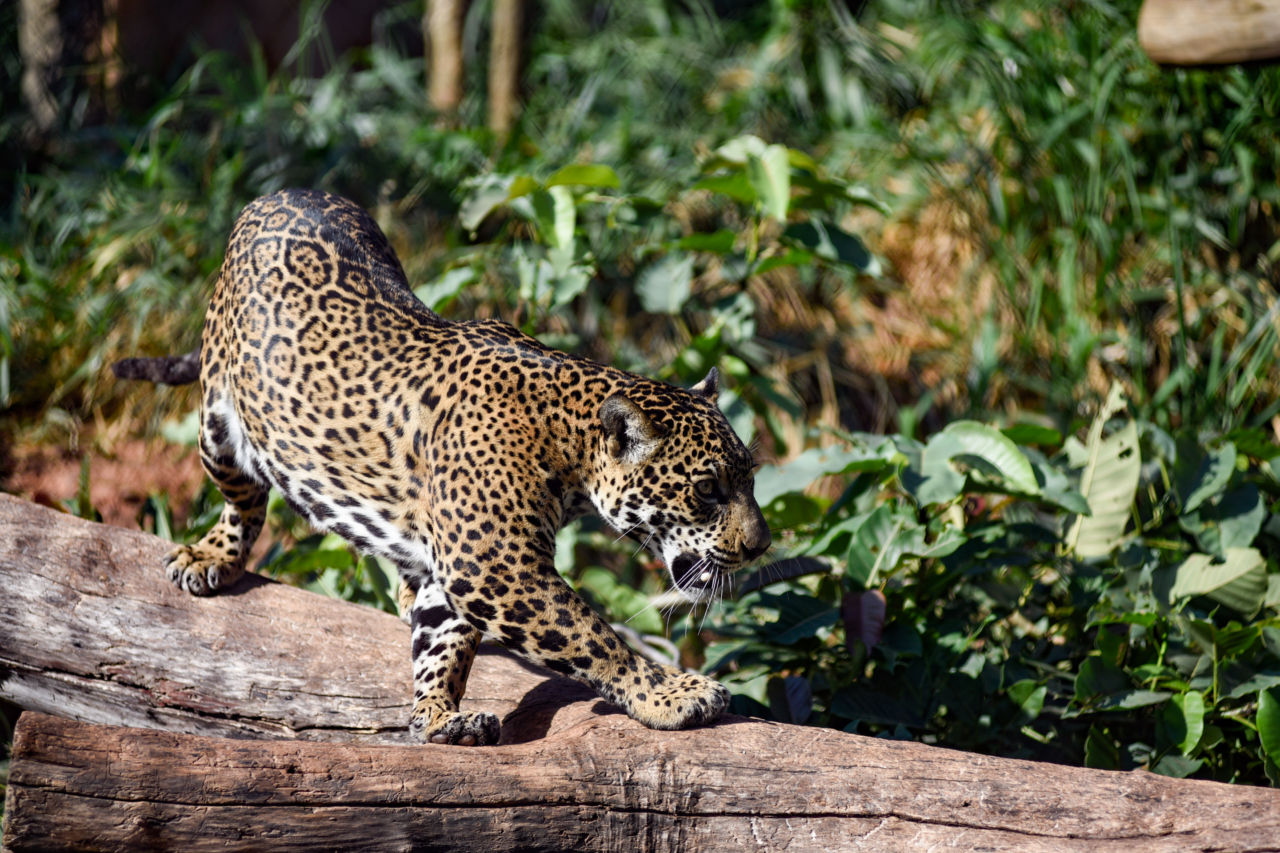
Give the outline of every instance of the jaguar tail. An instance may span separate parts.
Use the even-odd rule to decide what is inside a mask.
[[[179,385],[193,383],[199,379],[200,369],[200,348],[184,355],[147,358],[128,358],[115,362],[111,369],[117,378],[143,380],[168,385]]]

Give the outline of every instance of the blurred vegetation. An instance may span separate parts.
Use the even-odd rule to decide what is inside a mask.
[[[499,315],[553,345],[685,384],[717,364],[729,378],[723,404],[734,425],[778,463],[762,470],[756,488],[780,544],[734,599],[684,617],[672,617],[659,570],[589,521],[562,531],[557,567],[651,653],[707,668],[731,686],[738,711],[1001,754],[1243,782],[1280,784],[1280,475],[1277,298],[1280,258],[1280,69],[1168,70],[1152,65],[1135,43],[1136,1],[884,0],[859,7],[807,0],[751,4],[582,3],[548,0],[529,33],[524,115],[506,144],[479,128],[485,105],[472,94],[450,130],[425,108],[422,62],[385,43],[337,60],[318,79],[205,54],[147,111],[88,126],[69,103],[66,124],[46,147],[23,144],[21,110],[10,102],[0,123],[0,152],[16,164],[0,242],[0,427],[33,439],[108,418],[144,426],[182,416],[191,398],[113,384],[103,367],[120,356],[192,348],[235,212],[253,197],[290,184],[334,189],[366,205],[389,233],[421,298],[452,319]],[[301,526],[283,505],[273,503],[267,572],[336,596],[394,610],[393,571]],[[162,535],[189,540],[216,516],[218,496],[206,487],[185,526],[173,524],[169,496],[152,496],[139,521]],[[466,26],[469,51],[484,36],[484,4],[475,4]],[[0,34],[12,49],[12,7],[2,8]],[[11,48],[0,65],[10,81],[19,73]],[[483,91],[478,63],[467,90]]]

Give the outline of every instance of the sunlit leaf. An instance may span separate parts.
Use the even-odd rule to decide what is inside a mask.
[[[637,295],[644,310],[652,313],[675,314],[679,312],[690,296],[693,274],[693,256],[679,252],[672,252],[651,263],[643,269],[637,277],[635,287]]]
[[[1124,409],[1125,403],[1120,387],[1117,383],[1112,388],[1107,400],[1091,426],[1086,446],[1087,460],[1081,479],[1080,492],[1087,501],[1091,511],[1090,516],[1078,516],[1066,538],[1066,546],[1085,558],[1100,557],[1109,553],[1121,543],[1130,515],[1137,489],[1141,466],[1136,425],[1131,419],[1108,437],[1103,438],[1102,433],[1107,421]]]
[[[1169,592],[1170,603],[1197,595],[1207,595],[1241,613],[1252,614],[1262,606],[1268,587],[1265,561],[1260,553],[1252,548],[1232,548],[1226,550],[1223,557],[1204,554],[1193,554],[1177,567],[1173,584]]]
[[[1205,704],[1202,694],[1194,692],[1174,695],[1161,711],[1159,719],[1163,735],[1184,755],[1189,755],[1199,743],[1204,731]]]
[[[1011,491],[1031,495],[1039,494],[1039,486],[1033,469],[1028,459],[1014,443],[994,428],[972,421],[956,421],[929,439],[921,455],[919,475],[924,479],[913,491],[921,504],[943,503],[957,498],[965,486],[965,470],[977,470],[1001,483]]]
[[[546,245],[555,248],[569,250],[573,247],[576,212],[572,196],[569,190],[562,185],[545,190],[535,191],[531,197],[539,233]]]
[[[1041,714],[1047,694],[1047,686],[1030,679],[1024,679],[1009,686],[1007,691],[1010,699],[1019,707],[1021,720],[1026,723],[1034,720]]]
[[[790,202],[790,166],[787,149],[780,145],[770,145],[761,153],[749,153],[746,163],[746,172],[763,213],[780,221],[786,220]]]
[[[511,186],[515,179],[509,175],[489,174],[476,179],[471,190],[460,205],[458,217],[460,225],[467,231],[474,231],[489,214],[508,200]]]
[[[599,164],[573,164],[559,169],[546,180],[546,187],[552,187],[566,185],[600,188],[618,188],[620,184],[617,174],[610,166]]]
[[[1000,430],[1006,437],[1017,444],[1026,445],[1044,445],[1052,447],[1058,446],[1063,440],[1062,433],[1051,427],[1038,424],[1023,422]]]

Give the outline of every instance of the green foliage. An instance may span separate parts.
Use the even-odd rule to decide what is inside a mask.
[[[731,686],[737,710],[1002,754],[1255,783],[1274,781],[1275,687],[1280,684],[1280,571],[1274,557],[1277,533],[1264,506],[1280,495],[1280,481],[1267,458],[1240,451],[1258,436],[1170,436],[1152,424],[1133,420],[1115,393],[1079,447],[1066,440],[1053,455],[1015,444],[992,427],[958,421],[923,445],[904,437],[849,436],[849,446],[808,452],[786,466],[761,470],[759,495],[773,526],[798,528],[795,547],[809,574],[772,581],[769,566],[748,592],[713,615],[707,626],[721,639],[708,648],[707,667]],[[834,474],[845,490],[830,504],[802,495],[816,479]],[[780,690],[793,699],[779,715]]]
[[[1052,413],[1071,413],[1080,399],[1089,362],[1101,363],[1109,375],[1125,377],[1144,416],[1165,428],[1197,423],[1223,430],[1265,423],[1277,410],[1274,396],[1260,390],[1276,380],[1275,266],[1280,254],[1272,213],[1280,198],[1274,165],[1280,150],[1280,69],[1233,66],[1218,70],[1161,69],[1146,58],[1136,41],[1137,0],[1075,0],[1030,11],[1025,3],[890,2],[877,12],[889,23],[929,19],[910,48],[908,66],[918,68],[928,119],[912,123],[904,134],[909,159],[937,164],[930,176],[953,187],[959,202],[983,212],[974,224],[1003,293],[1006,321],[1002,376],[980,375],[976,393],[1035,397]],[[1152,323],[1176,336],[1176,346],[1163,347]]]

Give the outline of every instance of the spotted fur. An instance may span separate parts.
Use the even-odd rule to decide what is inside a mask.
[[[549,349],[500,321],[447,322],[416,300],[385,237],[367,213],[345,199],[319,192],[292,190],[257,199],[238,218],[205,322],[200,357],[202,396],[200,451],[204,466],[227,500],[219,521],[199,543],[174,549],[165,559],[170,580],[192,594],[208,595],[236,583],[261,527],[270,486],[315,527],[339,534],[363,552],[387,558],[398,567],[412,630],[414,696],[411,729],[425,741],[468,744],[496,743],[500,728],[495,716],[458,710],[480,637],[489,635],[532,661],[583,681],[647,726],[671,730],[708,722],[724,710],[728,692],[711,679],[647,661],[632,652],[558,575],[553,564],[555,532],[566,522],[592,509],[614,527],[639,539],[668,564],[675,586],[695,601],[769,546],[770,534],[752,495],[753,461],[716,406],[716,373],[688,391]]]

